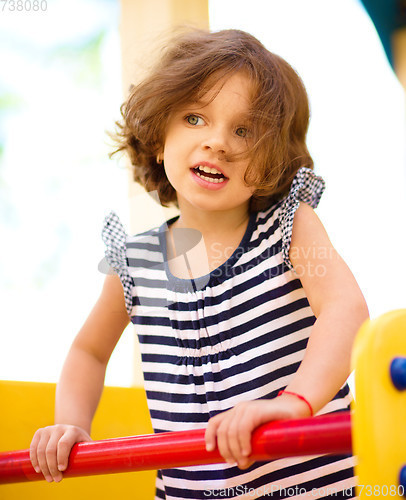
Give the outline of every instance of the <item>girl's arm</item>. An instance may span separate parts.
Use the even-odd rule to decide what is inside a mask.
[[[286,389],[301,394],[310,402],[315,412],[319,410],[333,398],[350,374],[351,353],[355,336],[361,325],[369,316],[366,303],[353,275],[346,264],[333,247],[321,222],[311,207],[303,203],[299,207],[294,218],[290,255],[290,259],[301,281],[312,309],[317,319],[312,329],[305,355],[295,377]]]
[[[125,304],[122,286],[118,275],[108,275],[105,280],[102,292],[92,311],[74,341],[64,364],[56,392],[55,419],[55,425],[40,429],[34,435],[30,449],[30,455],[32,463],[37,472],[42,472],[48,481],[59,481],[63,478],[61,471],[66,469],[71,448],[78,441],[90,440],[91,423],[99,401],[103,388],[106,367],[111,354],[123,331],[129,322]]]
[[[290,260],[303,286],[312,309],[317,319],[313,327],[302,363],[286,390],[299,394],[309,401],[315,413],[333,398],[350,374],[350,359],[354,338],[360,326],[368,317],[368,310],[362,294],[350,270],[333,247],[322,224],[311,207],[301,203],[295,214],[290,252]],[[212,450],[217,445],[223,457],[231,463],[237,462],[242,469],[252,464],[248,457],[251,451],[251,433],[258,426],[270,420],[305,417],[310,415],[310,410],[306,403],[295,396],[284,394],[272,400],[259,400],[240,403],[230,410],[217,415],[210,420],[206,432],[206,445],[208,450]]]

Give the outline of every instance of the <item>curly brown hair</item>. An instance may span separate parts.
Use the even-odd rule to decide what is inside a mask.
[[[217,82],[238,71],[244,71],[253,82],[253,95],[251,109],[254,142],[249,151],[249,163],[245,176],[245,184],[256,187],[250,203],[250,211],[263,210],[286,194],[298,169],[304,166],[313,169],[313,162],[306,145],[306,137],[309,121],[309,106],[307,94],[301,79],[285,60],[269,51],[254,36],[239,30],[224,30],[216,32],[194,29],[174,37],[164,50],[159,61],[144,80],[132,88],[128,98],[121,107],[122,120],[116,123],[118,130],[114,137],[118,147],[112,154],[122,151],[128,152],[133,168],[134,180],[140,183],[148,191],[157,190],[162,205],[177,204],[176,192],[168,180],[162,164],[157,162],[157,154],[163,150],[166,128],[170,115],[181,106],[198,98]]]

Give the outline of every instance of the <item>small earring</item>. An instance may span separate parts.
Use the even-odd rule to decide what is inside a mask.
[[[156,160],[158,164],[162,164],[163,160],[163,154],[161,153],[160,152],[157,156]]]

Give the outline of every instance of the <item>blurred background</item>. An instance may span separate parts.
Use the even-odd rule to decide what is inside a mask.
[[[38,10],[11,10],[9,0],[0,6],[0,379],[52,382],[57,380],[70,344],[98,296],[104,277],[97,269],[104,252],[100,234],[104,216],[113,208],[131,231],[143,230],[146,223],[156,223],[148,208],[138,214],[133,204],[134,198],[144,196],[130,187],[125,162],[119,159],[108,160],[112,145],[106,131],[113,131],[128,84],[122,77],[121,3],[117,0],[49,0],[37,3]],[[327,181],[327,189],[318,210],[334,244],[351,268],[366,297],[372,317],[405,306],[406,202],[406,118],[405,93],[389,62],[375,27],[361,2],[357,0],[209,0],[210,29],[238,28],[252,33],[272,51],[284,57],[301,75],[309,94],[312,114],[308,143],[317,171]],[[128,386],[134,382],[134,353],[136,346],[133,329],[129,326],[113,354],[106,377],[106,384]],[[160,30],[151,26],[150,35],[144,39],[146,47]],[[154,7],[164,0],[153,0]]]

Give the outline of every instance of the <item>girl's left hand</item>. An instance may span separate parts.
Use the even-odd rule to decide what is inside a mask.
[[[238,403],[234,408],[223,412],[213,417],[209,420],[205,435],[206,447],[207,451],[213,451],[216,447],[216,442],[221,455],[228,463],[232,464],[236,463],[240,469],[245,469],[254,463],[249,457],[251,453],[251,435],[254,429],[260,425],[273,420],[278,420],[294,418],[300,418],[309,416],[309,411],[307,405],[298,399],[289,395],[284,395],[270,400],[257,400]]]

